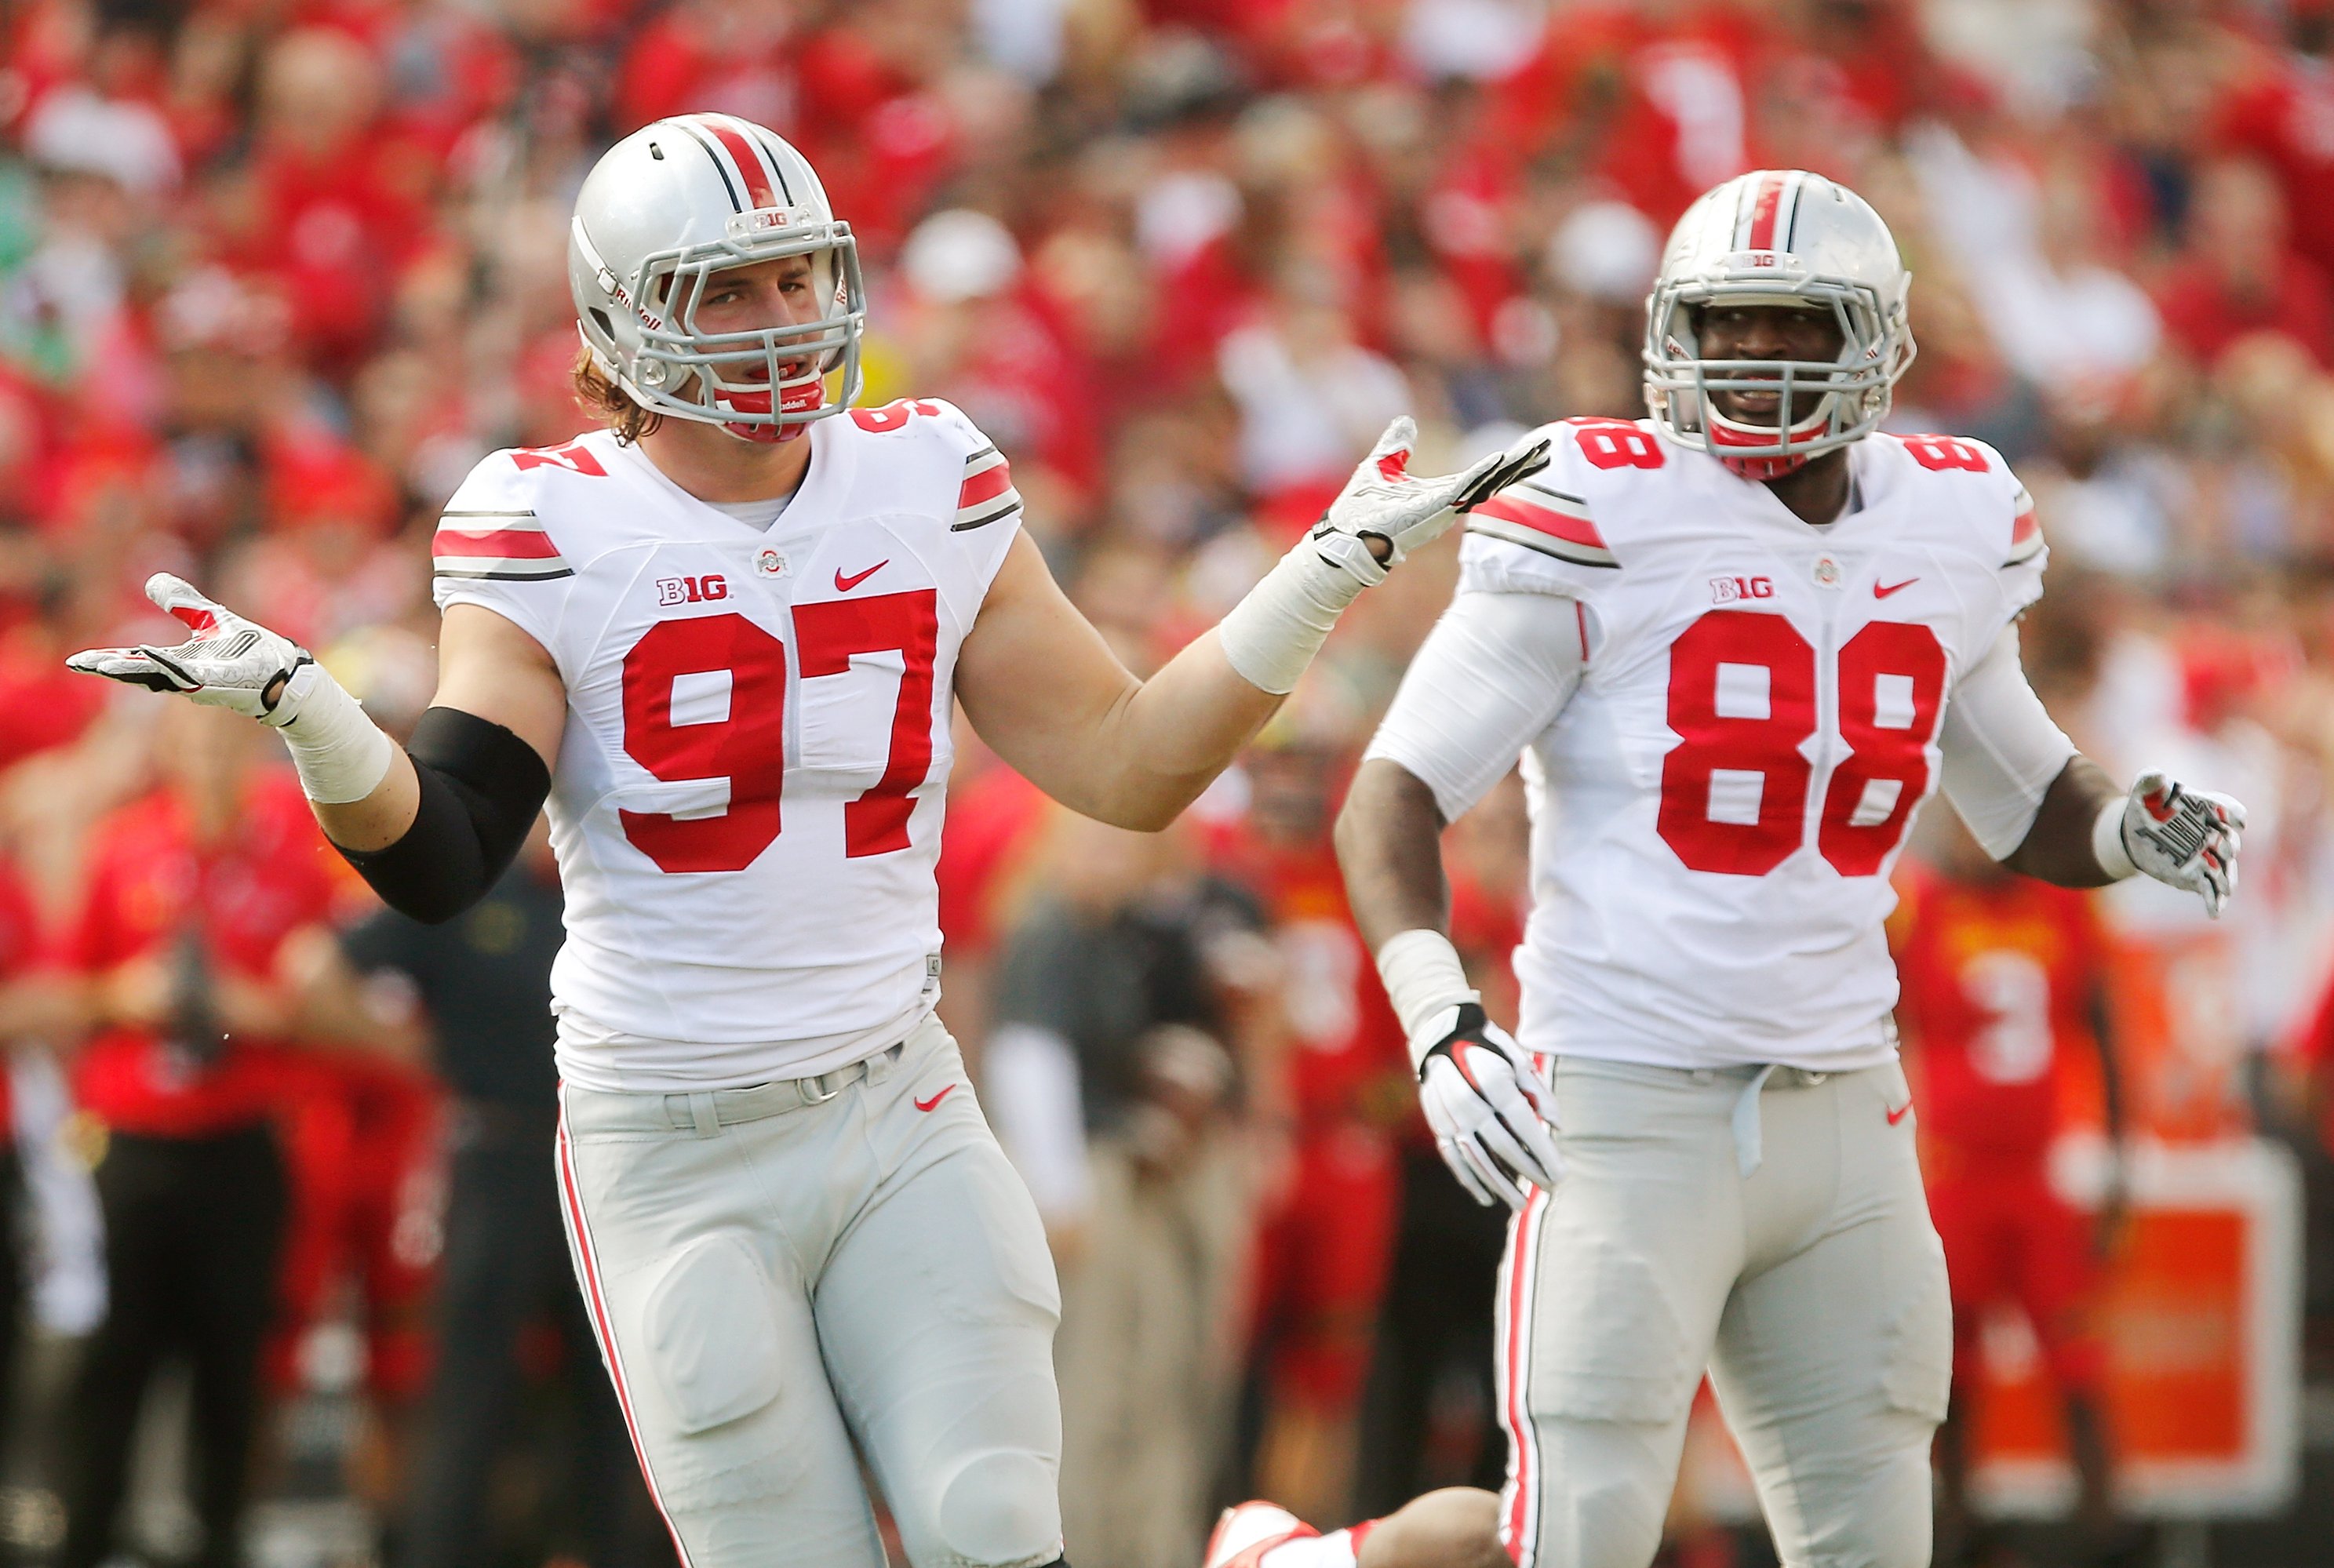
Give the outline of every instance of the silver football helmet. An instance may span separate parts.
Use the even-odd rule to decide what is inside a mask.
[[[1648,310],[1644,361],[1646,405],[1653,418],[1679,443],[1710,452],[1749,478],[1772,478],[1799,467],[1814,455],[1851,443],[1876,429],[1890,409],[1893,389],[1916,353],[1906,316],[1910,278],[1887,225],[1862,197],[1821,175],[1798,170],[1761,170],[1737,177],[1703,194],[1682,216],[1667,241]],[[1836,362],[1704,359],[1697,353],[1697,311],[1720,303],[1828,309],[1840,326],[1842,347]],[[1728,418],[1711,401],[1713,392],[1779,390],[1782,426],[1749,424]],[[1813,411],[1795,420],[1792,392],[1821,389]]]
[[[579,192],[570,229],[568,269],[580,333],[599,368],[636,401],[659,413],[719,425],[747,438],[772,440],[850,406],[859,394],[865,303],[854,239],[847,224],[836,220],[816,173],[797,150],[769,130],[732,116],[703,112],[657,120],[619,141],[594,166]],[[819,298],[829,303],[816,322],[756,331],[706,333],[694,322],[707,274],[794,255],[810,256]],[[841,371],[840,397],[825,398],[825,377]]]

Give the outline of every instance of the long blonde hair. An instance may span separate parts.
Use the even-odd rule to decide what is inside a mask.
[[[588,347],[580,351],[570,378],[577,401],[614,433],[620,443],[631,444],[661,428],[664,416],[636,402],[602,370]]]

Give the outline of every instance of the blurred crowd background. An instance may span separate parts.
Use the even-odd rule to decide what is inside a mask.
[[[2301,1299],[2300,1349],[2238,1345],[2281,1380],[2271,1441],[2302,1458],[2218,1524],[2122,1544],[2168,1562],[2327,1563],[2334,1547],[2334,1024],[2321,1011],[2334,929],[2334,3],[2271,0],[0,0],[0,1033],[12,1054],[0,1362],[12,1364],[0,1552],[24,1560],[507,1564],[651,1563],[661,1555],[566,1278],[547,1161],[552,1084],[541,975],[556,938],[557,888],[534,851],[483,909],[435,936],[381,915],[305,829],[270,740],[64,673],[66,651],[166,634],[138,590],[164,568],[318,650],[391,726],[418,716],[433,678],[427,544],[439,505],[481,455],[577,433],[564,230],[575,186],[611,139],[663,113],[719,109],[767,123],[804,149],[861,240],[871,294],[868,400],[952,399],[1010,455],[1030,530],[1080,605],[1140,671],[1214,620],[1309,522],[1391,415],[1416,412],[1432,470],[1554,418],[1637,415],[1642,305],[1667,225],[1709,184],[1762,165],[1819,169],[1871,198],[1906,252],[1920,350],[1893,428],[1982,437],[2019,467],[2051,541],[2050,592],[2025,636],[2035,679],[2083,746],[2123,774],[2158,763],[2249,803],[2244,891],[2219,927],[2150,887],[2097,900],[2125,1131],[2168,1149],[2282,1148],[2311,1200],[2274,1289]],[[1265,1491],[1327,1525],[1502,1467],[1489,1403],[1490,1278],[1502,1223],[1469,1207],[1424,1144],[1396,1030],[1345,909],[1326,834],[1358,749],[1456,577],[1446,544],[1365,596],[1256,750],[1173,831],[1139,838],[1063,814],[964,738],[943,860],[947,1012],[1057,1246],[1071,1558],[1101,1568],[1191,1563],[1212,1505]],[[1457,936],[1500,1015],[1525,892],[1521,791],[1512,780],[1452,833]],[[1758,1563],[1764,1545],[1688,1486],[1670,1550],[1681,1563]],[[1985,1561],[2084,1561],[2045,1525],[1983,1542]],[[2178,1348],[2107,1334],[2127,1372]],[[2078,1140],[2101,1097],[2067,1093]]]

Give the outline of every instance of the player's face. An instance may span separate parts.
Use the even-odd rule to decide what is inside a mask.
[[[789,256],[718,270],[706,275],[700,286],[695,318],[696,330],[706,335],[752,332],[814,323],[822,318],[827,303],[821,300],[812,260],[807,256]],[[724,370],[723,376],[742,380],[767,380],[767,366],[743,363]],[[782,363],[782,373],[790,377],[805,372],[806,363]]]
[[[1720,304],[1704,307],[1698,326],[1699,356],[1708,360],[1789,361],[1834,363],[1845,341],[1836,316],[1829,309],[1769,304]],[[1773,392],[1723,390],[1710,395],[1720,414],[1741,424],[1769,427],[1783,424],[1780,389]],[[1819,390],[1793,392],[1792,422],[1811,417],[1823,394]]]

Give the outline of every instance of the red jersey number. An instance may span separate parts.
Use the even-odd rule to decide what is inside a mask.
[[[911,415],[937,417],[940,410],[937,404],[922,399],[902,399],[877,408],[850,409],[849,416],[861,429],[873,433],[884,433],[899,429],[907,424]]]
[[[607,473],[592,452],[579,442],[562,447],[529,448],[515,449],[511,455],[516,467],[521,471],[554,466],[584,476],[603,477]]]
[[[626,838],[666,872],[736,871],[748,867],[781,832],[787,648],[779,639],[737,613],[657,622],[635,645],[622,665],[623,749],[654,776],[666,783],[728,779],[729,804],[720,816],[690,817],[619,811]],[[804,679],[846,674],[854,656],[887,651],[902,653],[903,670],[893,713],[886,767],[877,782],[845,806],[845,856],[855,858],[908,849],[913,790],[929,772],[932,753],[931,718],[937,640],[936,592],[927,589],[869,598],[802,604],[794,611],[796,649]],[[675,723],[670,710],[677,679],[728,676],[728,716],[715,720]]]
[[[1906,451],[1924,468],[1934,471],[1955,470],[1984,473],[1988,467],[1984,454],[1973,444],[1956,438],[1935,435],[1914,435],[1902,438]]]
[[[1608,470],[1625,467],[1653,470],[1664,467],[1664,457],[1654,438],[1635,424],[1620,419],[1574,419],[1567,422],[1576,426],[1576,439],[1587,460],[1596,468]]]
[[[804,679],[847,673],[854,656],[896,650],[903,656],[904,667],[894,707],[887,765],[878,783],[845,806],[846,858],[855,858],[909,848],[908,824],[914,803],[910,792],[921,783],[931,765],[933,669],[937,639],[936,591],[927,590],[796,605],[795,618]]]
[[[1721,609],[1707,613],[1687,629],[1673,647],[1667,721],[1681,741],[1665,758],[1656,830],[1687,866],[1696,871],[1750,876],[1766,875],[1799,844],[1811,766],[1798,748],[1816,729],[1814,651],[1788,620],[1778,615]]]
[[[659,621],[646,632],[623,660],[623,749],[654,777],[668,783],[727,778],[729,803],[720,816],[686,817],[619,810],[626,837],[668,873],[734,871],[746,868],[776,838],[781,826],[786,651],[779,639],[735,612],[701,618]],[[684,678],[725,676],[728,681],[728,716],[714,722],[675,723],[671,712],[676,682]]]
[[[1689,869],[1722,874],[1766,875],[1800,846],[1813,769],[1800,749],[1817,732],[1817,657],[1809,644],[1784,617],[1740,610],[1712,610],[1688,628],[1673,646],[1666,718],[1680,740],[1665,756],[1656,831]],[[1929,786],[1926,746],[1934,734],[1944,688],[1945,658],[1930,628],[1917,623],[1872,622],[1838,654],[1839,730],[1850,751],[1827,781],[1818,837],[1818,852],[1843,876],[1876,876],[1902,837],[1913,806]]]

